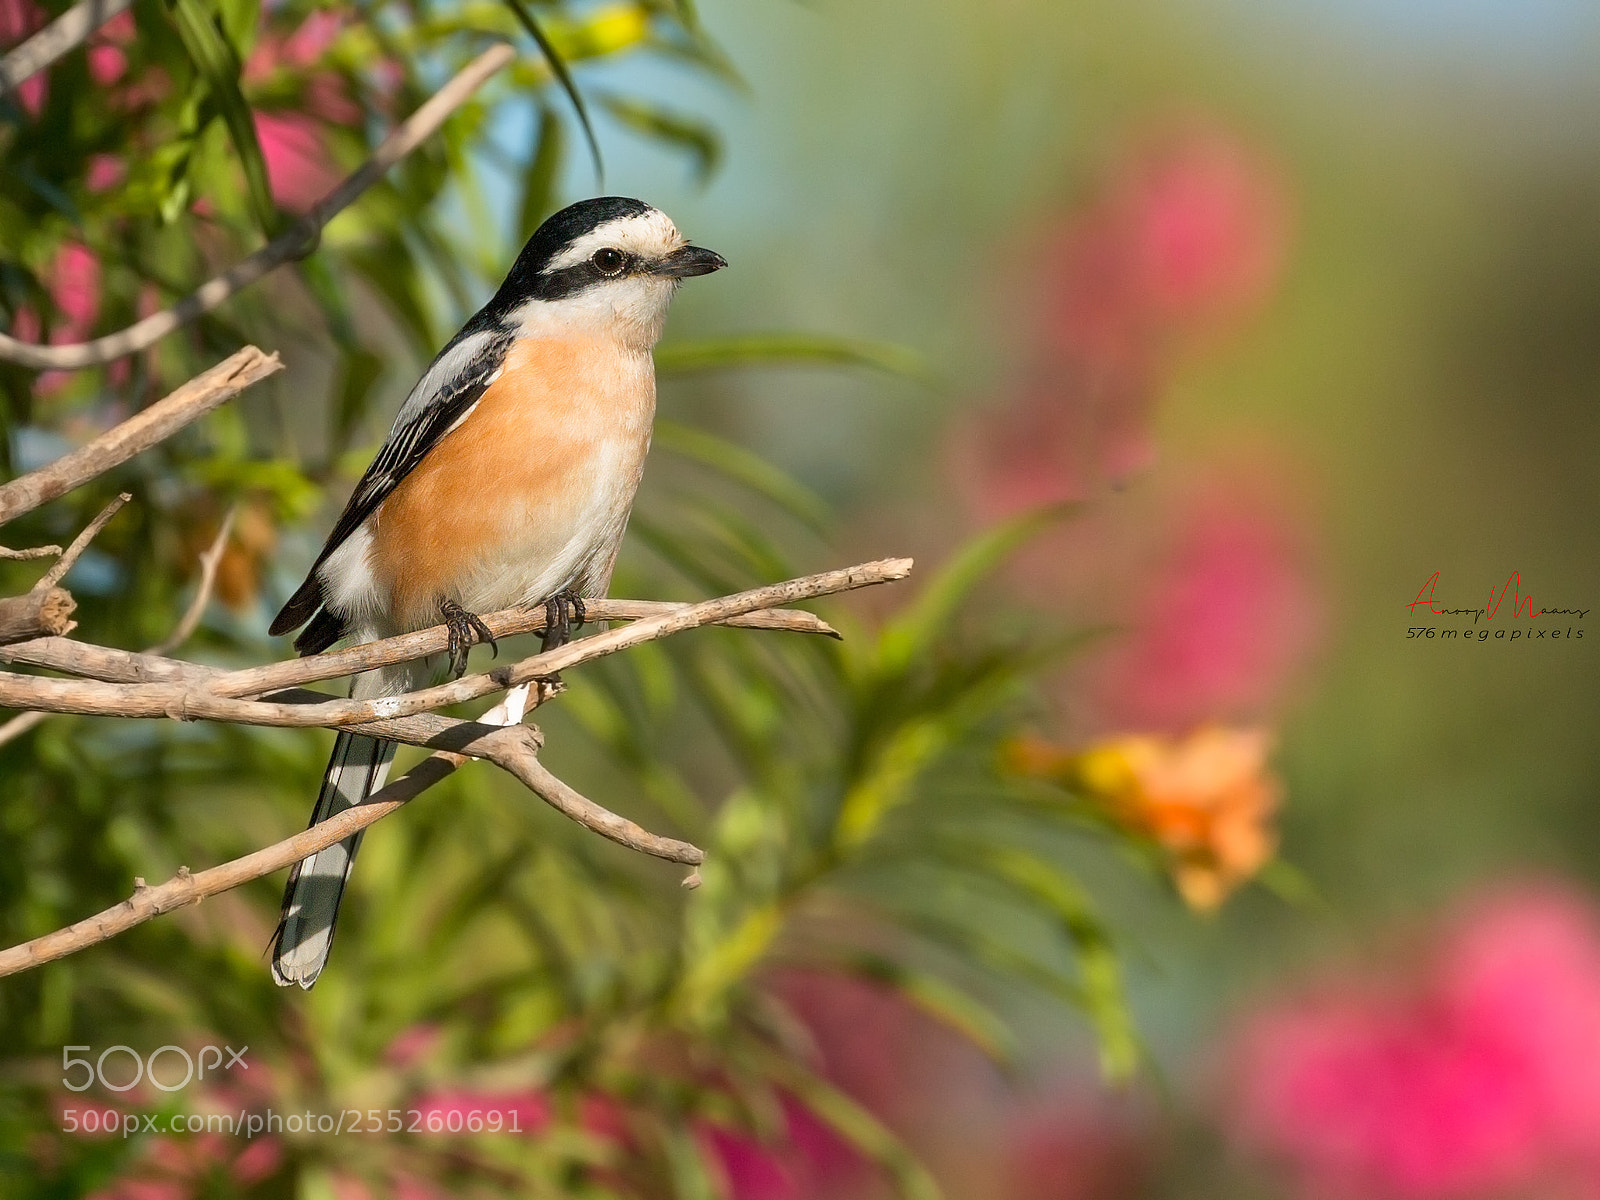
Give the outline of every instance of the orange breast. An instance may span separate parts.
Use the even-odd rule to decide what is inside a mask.
[[[624,512],[631,501],[648,438],[654,403],[653,375],[647,370],[641,387],[639,365],[614,343],[583,339],[524,339],[513,345],[501,374],[463,423],[444,437],[383,503],[375,517],[369,563],[379,588],[388,593],[390,615],[397,627],[412,628],[436,622],[439,600],[447,596],[467,602],[470,588],[482,594],[484,566],[516,555],[522,543],[530,556],[556,554],[565,528],[592,502],[597,462],[615,457],[610,447],[637,442],[637,452],[625,485]]]

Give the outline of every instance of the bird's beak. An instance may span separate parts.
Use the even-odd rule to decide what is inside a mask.
[[[708,274],[728,266],[726,260],[714,251],[696,246],[684,246],[665,257],[651,267],[651,273],[677,279]]]

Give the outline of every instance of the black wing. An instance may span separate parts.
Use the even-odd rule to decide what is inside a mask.
[[[370,517],[399,484],[482,396],[501,368],[511,337],[497,337],[475,356],[468,368],[442,386],[411,420],[397,424],[356,487],[305,580],[278,613],[268,631],[273,636],[282,635],[311,620],[311,624],[294,645],[303,654],[318,653],[349,632],[343,615],[324,608],[319,569],[329,556]]]

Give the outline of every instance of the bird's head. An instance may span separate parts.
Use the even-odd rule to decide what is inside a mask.
[[[667,307],[683,278],[715,272],[728,264],[714,251],[689,245],[666,214],[638,200],[619,197],[600,197],[577,202],[548,218],[530,238],[490,306],[503,319],[515,323],[524,336],[568,335],[579,332],[650,346],[659,338]]]

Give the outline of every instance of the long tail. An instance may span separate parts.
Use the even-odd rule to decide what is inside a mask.
[[[362,835],[358,833],[302,860],[291,869],[283,900],[282,915],[273,941],[271,967],[274,980],[281,986],[295,985],[309,990],[327,964],[341,900]],[[342,732],[338,736],[309,825],[313,826],[360,802],[384,785],[395,751],[394,743]],[[402,681],[361,676],[351,691],[360,699],[404,688]]]

